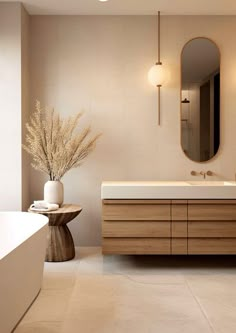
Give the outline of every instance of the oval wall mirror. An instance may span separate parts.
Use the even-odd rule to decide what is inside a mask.
[[[181,61],[181,143],[184,153],[192,160],[198,162],[208,161],[215,156],[219,148],[220,142],[220,54],[219,49],[214,42],[206,38],[195,38],[186,43],[182,50]]]

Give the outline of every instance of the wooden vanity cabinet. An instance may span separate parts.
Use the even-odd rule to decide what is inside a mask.
[[[102,249],[104,254],[236,254],[236,200],[125,200],[103,200],[102,207]]]
[[[188,254],[236,254],[236,200],[188,200]]]
[[[187,200],[172,200],[171,203],[171,254],[187,254],[187,230],[188,232],[187,223]]]
[[[102,232],[103,238],[102,245],[103,253],[132,254],[171,254],[171,201],[169,200],[103,200],[103,213]]]

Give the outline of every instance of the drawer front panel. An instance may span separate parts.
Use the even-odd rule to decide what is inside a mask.
[[[199,221],[201,222],[196,221],[192,221],[188,223],[188,237],[195,237],[212,238],[216,237],[225,238],[229,238],[236,237],[236,221]]]
[[[128,220],[141,221],[145,220],[154,221],[158,220],[163,221],[170,221],[170,205],[138,204],[103,204],[103,220]]]
[[[180,204],[172,204],[172,221],[186,221],[187,219],[187,202],[186,204],[182,204],[178,203]]]
[[[102,233],[103,237],[160,237],[170,237],[171,232],[170,231],[171,229],[170,222],[166,221],[137,221],[139,222],[133,221],[103,221],[102,228]]]
[[[171,243],[171,254],[187,254],[187,238],[172,238]]]
[[[172,237],[177,237],[175,238],[181,237],[179,238],[187,237],[187,229],[188,229],[187,225],[187,221],[172,221]]]
[[[223,204],[216,205],[218,204],[193,204],[195,205],[190,204],[188,207],[188,220],[205,221],[209,220],[218,221],[227,221],[225,220],[231,221],[235,220],[236,222],[236,205],[230,205],[232,204],[227,205]]]
[[[102,250],[104,254],[171,254],[170,247],[170,238],[103,238],[102,245]]]
[[[188,254],[236,254],[236,239],[232,238],[199,238],[193,239],[189,238],[188,241]]]

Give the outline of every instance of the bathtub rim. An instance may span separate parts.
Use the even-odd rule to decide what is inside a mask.
[[[16,250],[29,239],[31,239],[34,235],[34,234],[38,232],[44,228],[48,226],[49,218],[43,215],[28,212],[14,211],[0,211],[0,218],[1,220],[1,215],[5,215],[4,214],[15,216],[13,215],[19,215],[23,216],[27,214],[27,218],[29,218],[29,216],[33,217],[38,223],[40,219],[41,220],[40,223],[35,230],[31,231],[29,235],[25,236],[22,240],[23,241],[18,241],[16,245],[13,248],[13,246],[9,249],[6,250],[5,253],[1,254],[0,252],[0,262],[9,256],[12,252]]]

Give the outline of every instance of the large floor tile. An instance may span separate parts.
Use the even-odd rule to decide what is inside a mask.
[[[45,262],[44,265],[44,271],[51,272],[75,272],[80,262],[78,253],[77,253],[75,258],[72,260],[61,262]]]
[[[74,319],[65,321],[61,329],[61,333],[73,333],[77,332],[90,333],[134,333],[175,333],[212,333],[212,330],[206,325],[202,323],[191,321],[177,321],[173,320],[167,321],[159,321],[157,320],[150,322],[138,320],[137,321],[131,320],[126,320],[114,321],[108,318],[104,320],[93,320],[88,322],[87,320],[78,320]]]
[[[115,266],[114,268],[113,262],[110,256],[103,256],[100,248],[94,247],[96,248],[90,248],[84,247],[86,248],[78,248],[80,263],[77,267],[76,271],[78,275],[106,275],[113,274]]]
[[[236,264],[233,257],[213,256],[130,256],[102,255],[101,248],[94,248],[85,247],[76,249],[76,255],[73,260],[59,263],[45,263],[42,291],[17,328],[16,333],[73,333],[77,332],[86,333],[163,333],[231,333],[236,332]]]
[[[76,247],[76,253],[78,257],[81,260],[87,260],[95,257],[100,256],[102,255],[102,251],[101,247]]]
[[[217,333],[229,333],[236,332],[236,287],[235,289],[236,281],[236,275],[228,274],[214,274],[216,275],[200,276],[192,276],[187,279],[187,282],[193,294],[197,299],[199,303],[203,309],[212,325]]]
[[[81,257],[80,263],[77,267],[77,271],[78,275],[122,275],[131,278],[134,274],[137,280],[139,275],[142,281],[146,275],[146,280],[151,279],[151,280],[155,279],[156,282],[163,283],[184,283],[184,276],[182,272],[175,269],[169,269],[167,264],[164,268],[163,265],[159,265],[158,259],[153,256],[113,256],[111,255],[103,256],[100,251],[90,254],[86,254],[84,258]]]
[[[45,322],[41,321],[43,322],[24,323],[22,322],[17,328],[14,332],[15,333],[57,333],[61,332],[62,324],[62,322]]]
[[[68,309],[63,328],[73,327],[73,323],[77,322],[78,327],[84,332],[92,332],[93,327],[102,325],[101,330],[95,332],[113,332],[113,330],[119,332],[116,327],[124,326],[128,331],[122,330],[120,332],[129,332],[128,327],[135,323],[139,327],[138,322],[144,328],[146,322],[146,332],[155,332],[154,328],[160,323],[167,322],[169,326],[174,326],[172,322],[177,321],[181,328],[185,322],[195,322],[200,332],[211,332],[208,323],[199,306],[186,285],[179,285],[152,283],[144,283],[137,281],[132,281],[124,277],[118,276],[80,276],[77,280],[77,284],[74,290]],[[85,322],[89,323],[87,330],[83,331]]]
[[[231,333],[236,332],[236,309],[235,300],[233,303],[235,304],[229,304],[232,302],[226,300],[220,301],[216,301],[208,299],[200,298],[199,297],[199,301],[204,309],[204,310],[207,315],[208,319],[213,327],[215,332],[218,333]]]
[[[62,321],[65,316],[68,306],[70,298],[72,293],[72,289],[68,289],[56,290],[49,289],[47,290],[42,290],[39,295],[26,314],[21,323],[46,322],[55,322]]]
[[[76,280],[76,275],[75,271],[71,272],[66,271],[64,272],[57,272],[45,271],[43,280],[42,287],[43,290],[48,289],[70,289],[74,287]]]

